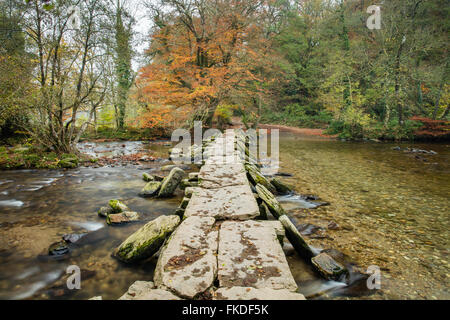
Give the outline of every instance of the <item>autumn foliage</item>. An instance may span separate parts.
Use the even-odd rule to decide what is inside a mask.
[[[428,118],[420,117],[414,117],[410,119],[412,120],[421,122],[424,125],[418,129],[414,134],[418,140],[424,140],[440,140],[438,139],[447,140],[450,138],[450,121],[438,120],[433,120]]]
[[[148,105],[167,106],[191,110],[185,113],[194,119],[205,120],[210,124],[216,108],[220,102],[234,96],[252,96],[261,91],[261,84],[268,80],[261,77],[261,70],[271,65],[267,58],[267,53],[270,47],[270,39],[264,33],[264,29],[260,23],[263,14],[261,2],[256,1],[207,1],[193,2],[188,6],[181,6],[178,1],[169,1],[169,13],[162,17],[162,13],[158,12],[155,29],[152,35],[152,43],[148,52],[152,57],[152,62],[141,70],[137,83],[140,90],[141,101]],[[148,114],[156,116],[154,109]]]

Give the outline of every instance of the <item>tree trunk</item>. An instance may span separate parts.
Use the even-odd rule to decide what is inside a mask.
[[[403,36],[396,56],[394,72],[395,76],[395,101],[397,105],[398,119],[399,126],[403,124],[403,107],[401,102],[400,101],[399,93],[400,91],[400,67],[401,57],[405,40],[404,36]]]

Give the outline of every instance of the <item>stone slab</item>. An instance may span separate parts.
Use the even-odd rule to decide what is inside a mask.
[[[202,167],[198,176],[199,182],[199,186],[203,188],[210,189],[218,188],[237,185],[248,185],[248,182],[246,174],[245,169],[242,163],[233,163],[231,164],[207,164]]]
[[[179,296],[185,298],[192,299],[198,294],[203,292],[212,286],[217,272],[217,262],[218,232],[214,226],[215,220],[210,217],[189,217],[183,221],[171,236],[162,249],[155,269],[154,280],[158,289],[169,290]]]
[[[231,288],[220,288],[214,293],[213,298],[215,300],[306,300],[303,294],[297,293],[292,292],[288,290],[283,289],[279,290],[275,290],[268,288],[264,288],[258,289],[250,287],[233,287]]]
[[[240,185],[214,189],[195,188],[185,212],[185,217],[197,216],[210,217],[220,220],[225,220],[229,219],[238,220],[247,220],[259,216],[259,209],[248,183],[245,185]]]
[[[222,223],[219,233],[218,270],[218,276],[220,287],[238,287],[270,288],[275,290],[284,289],[295,292],[298,288],[290,270],[285,256],[277,237],[275,230],[272,226],[255,221],[226,221]]]
[[[168,291],[160,289],[155,288],[154,282],[149,281],[137,281],[131,285],[126,293],[117,300],[182,300],[172,293]]]

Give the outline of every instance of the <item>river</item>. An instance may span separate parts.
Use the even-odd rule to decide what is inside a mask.
[[[318,249],[325,249],[350,266],[363,269],[373,264],[381,269],[381,290],[367,290],[362,282],[348,281],[354,285],[321,280],[295,253],[288,254],[288,261],[301,292],[310,298],[327,299],[448,299],[449,179],[449,146],[445,144],[401,144],[402,149],[407,146],[436,151],[437,155],[424,156],[391,149],[399,144],[385,143],[351,143],[282,132],[280,142],[281,171],[291,173],[293,177],[279,178],[295,186],[297,194],[312,194],[331,204],[313,209],[304,201],[295,197],[279,198],[309,243]],[[136,195],[144,184],[141,178],[143,171],[160,173],[159,168],[168,162],[156,161],[138,165],[122,165],[61,171],[37,170],[3,171],[0,178],[0,299],[86,299],[100,294],[105,299],[118,299],[135,280],[151,280],[156,258],[134,266],[124,265],[111,257],[111,252],[129,235],[148,221],[162,214],[172,214],[182,198],[181,190],[170,200],[143,199]],[[164,157],[170,147],[159,143],[122,142],[118,143],[85,143],[80,146],[83,151],[95,155],[114,155],[118,149],[126,156],[141,148],[153,157]],[[133,211],[141,213],[143,221],[119,227],[109,227],[95,212],[113,198],[123,199]],[[67,259],[57,261],[44,258],[49,245],[61,239],[63,234],[89,233]],[[82,271],[81,290],[68,290],[65,284],[65,272],[68,265],[78,265]]]

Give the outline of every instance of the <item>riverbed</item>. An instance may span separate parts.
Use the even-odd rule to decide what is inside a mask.
[[[297,254],[291,252],[287,258],[300,289],[309,299],[448,299],[449,159],[449,146],[445,144],[404,144],[400,147],[413,147],[435,151],[438,155],[419,155],[391,149],[399,144],[366,142],[353,143],[282,132],[280,142],[280,171],[294,176],[279,178],[295,186],[297,194],[313,195],[330,204],[316,208],[299,196],[281,197],[281,201],[309,243],[319,250],[326,250],[349,266],[363,271],[373,264],[382,270],[381,290],[366,290],[365,281],[332,282],[321,280]],[[112,251],[126,238],[146,222],[162,214],[173,214],[183,194],[179,190],[174,198],[166,200],[144,199],[136,196],[145,183],[141,179],[143,171],[163,174],[159,169],[169,161],[160,159],[166,157],[170,146],[160,142],[147,144],[137,142],[99,143],[86,142],[79,148],[93,157],[129,155],[137,152],[147,154],[157,160],[130,165],[122,164],[66,170],[37,170],[3,171],[0,178],[0,299],[84,299],[100,295],[105,299],[118,299],[135,280],[151,280],[156,258],[134,266],[125,265],[110,256]],[[96,211],[113,198],[122,199],[132,210],[141,213],[142,221],[118,227],[108,227],[103,219],[98,217]],[[44,259],[49,246],[66,234],[79,234],[88,233],[79,246],[74,249],[68,259],[60,260]],[[82,271],[81,290],[68,290],[65,284],[66,268],[70,265],[78,265]]]
[[[314,209],[293,209],[289,214],[294,217],[299,225],[306,226],[315,231],[305,236],[312,245],[324,249],[337,250],[349,260],[366,270],[370,266],[379,267],[381,272],[381,288],[358,298],[379,299],[449,299],[449,266],[450,186],[450,146],[446,144],[349,142],[282,133],[280,140],[280,170],[295,175],[284,180],[294,185],[297,192],[303,194],[315,194],[330,205]],[[404,151],[406,148],[433,151],[438,154],[427,154]],[[350,296],[340,296],[346,300]]]

